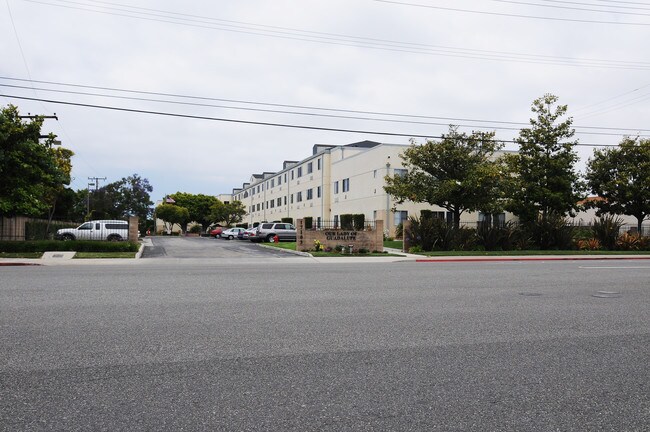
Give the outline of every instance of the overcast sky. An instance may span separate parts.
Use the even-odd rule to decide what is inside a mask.
[[[163,1],[114,1],[6,0],[0,4],[0,105],[17,104],[22,114],[57,114],[59,121],[47,120],[43,131],[57,133],[64,146],[75,151],[72,188],[87,188],[88,177],[106,177],[108,183],[137,172],[154,186],[153,199],[178,191],[211,194],[227,193],[249,179],[250,174],[281,169],[283,160],[300,160],[311,154],[313,144],[345,144],[365,140],[407,144],[411,135],[419,142],[445,132],[449,123],[467,125],[463,130],[496,130],[498,139],[513,140],[520,125],[507,123],[529,121],[531,101],[550,91],[568,106],[582,144],[617,144],[625,134],[650,136],[650,1],[575,0],[571,1],[432,0],[378,1],[369,0]],[[218,119],[362,131],[346,132],[281,127],[222,121]],[[581,169],[594,147],[580,146]],[[60,104],[52,101],[119,108],[115,110]],[[193,118],[134,112],[123,109],[199,117]],[[46,100],[50,102],[22,100],[16,96]]]

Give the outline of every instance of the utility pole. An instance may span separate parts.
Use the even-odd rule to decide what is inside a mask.
[[[97,191],[99,187],[99,182],[100,180],[105,181],[107,177],[88,177],[89,182],[88,184],[87,205],[87,214],[90,214],[90,187],[93,186],[95,187],[95,191]]]

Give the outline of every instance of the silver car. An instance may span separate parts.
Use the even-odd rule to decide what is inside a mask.
[[[256,241],[258,242],[263,241],[272,242],[275,236],[277,235],[280,241],[296,241],[296,230],[293,224],[287,223],[263,223],[258,226],[254,237],[250,237],[251,241]]]

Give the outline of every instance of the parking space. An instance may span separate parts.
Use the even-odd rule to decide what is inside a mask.
[[[296,258],[296,255],[284,251],[261,247],[259,244],[252,243],[247,240],[236,240],[217,239],[205,237],[176,237],[156,236],[151,238],[152,246],[145,247],[142,258],[189,258],[206,259],[213,258],[263,258],[267,257],[280,258]]]

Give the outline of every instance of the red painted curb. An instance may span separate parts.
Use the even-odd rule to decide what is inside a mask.
[[[552,257],[548,258],[534,257],[522,257],[520,258],[468,258],[464,259],[460,258],[440,259],[416,259],[416,262],[426,263],[427,262],[494,262],[517,261],[589,261],[598,260],[602,261],[605,260],[650,260],[650,257],[608,257],[604,258],[600,257]]]
[[[41,264],[32,263],[12,262],[0,262],[0,266],[41,266]]]

